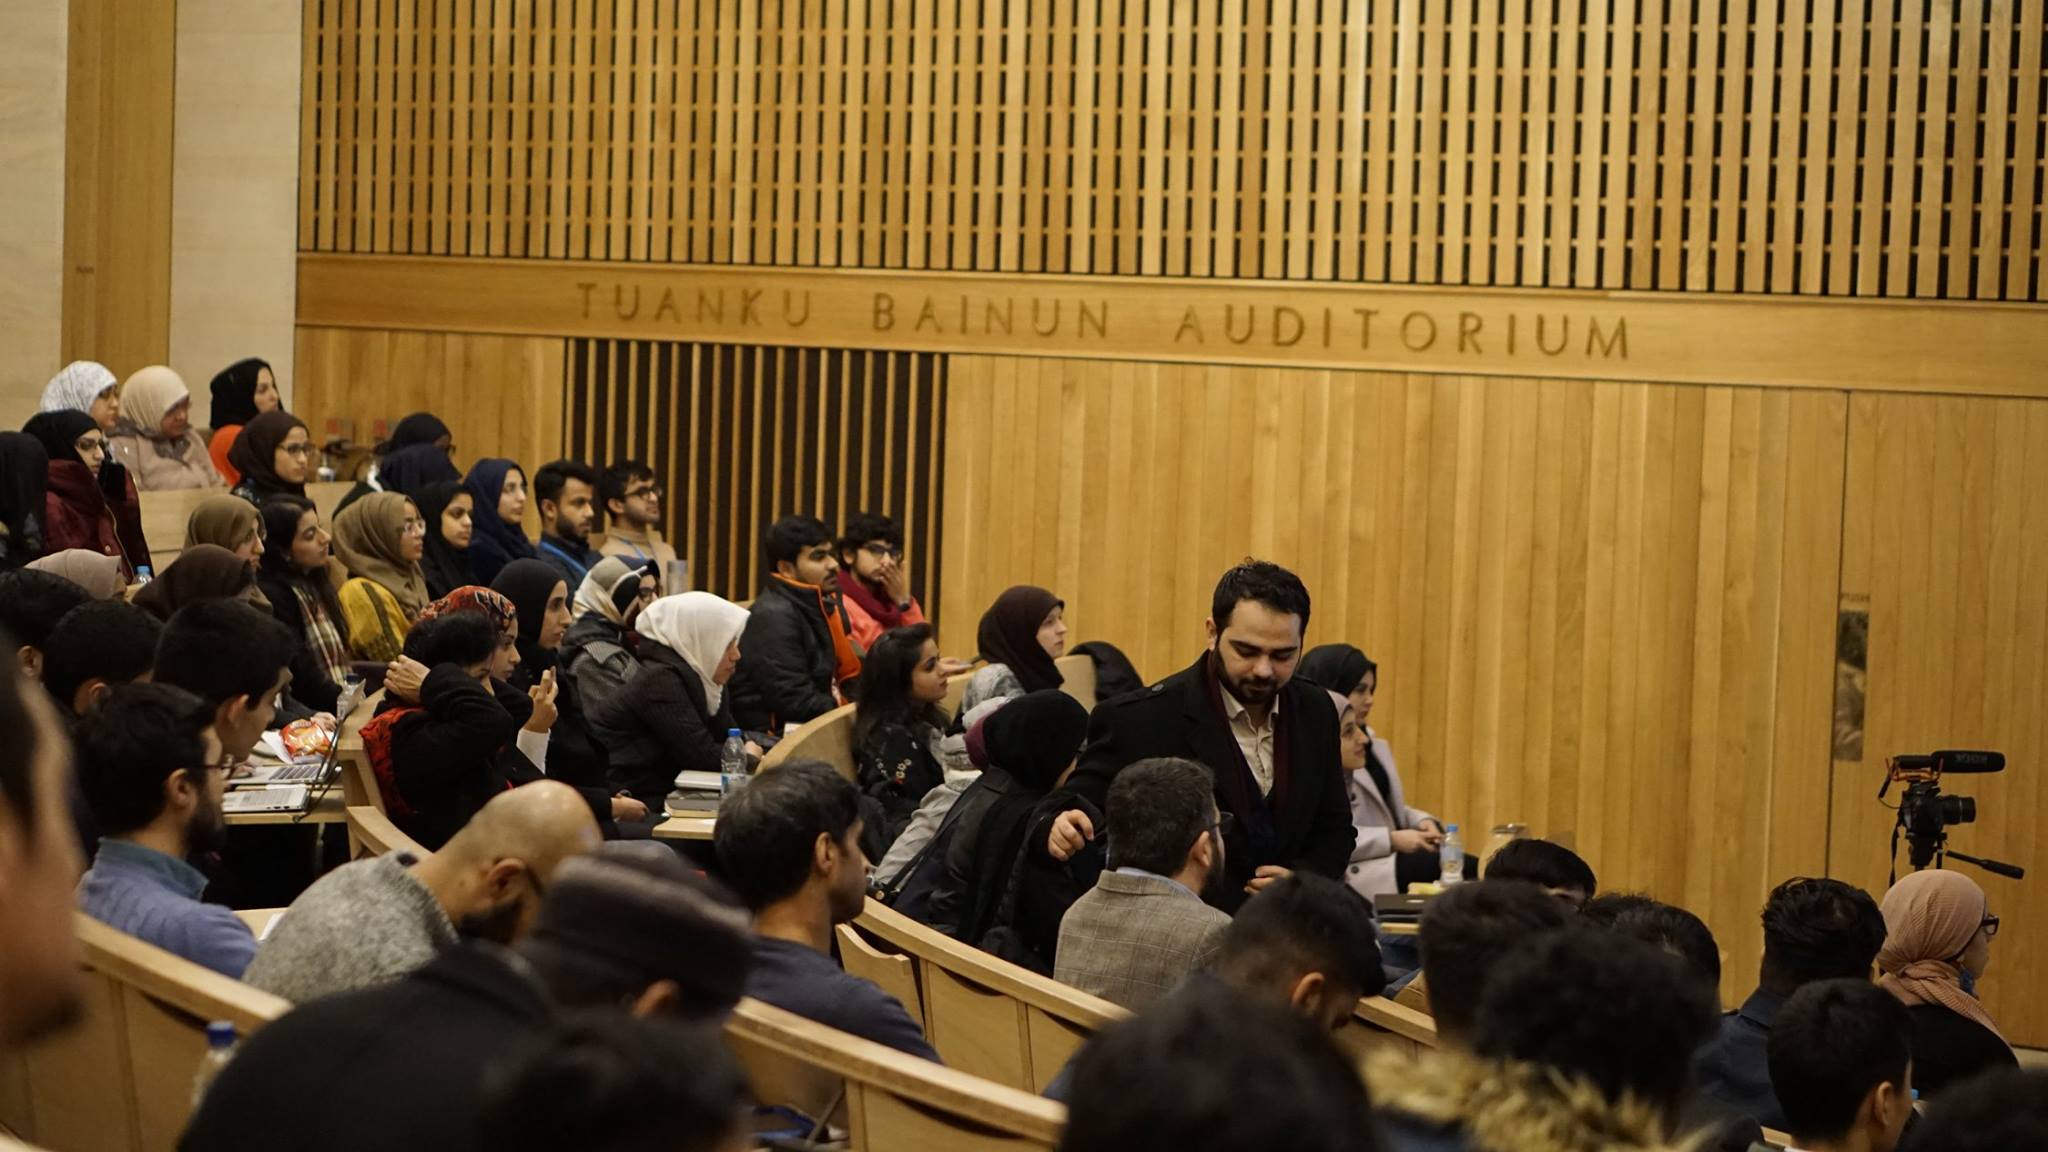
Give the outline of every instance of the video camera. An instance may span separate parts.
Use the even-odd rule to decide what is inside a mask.
[[[1974,864],[1992,873],[2016,879],[2024,878],[2023,868],[1947,849],[1947,827],[1976,821],[1976,803],[1973,797],[1941,794],[1940,781],[1944,773],[1966,774],[2003,772],[2006,764],[2001,752],[1946,750],[1930,754],[1894,756],[1887,761],[1887,774],[1878,796],[1882,800],[1895,782],[1907,786],[1899,804],[1893,839],[1894,861],[1899,837],[1903,834],[1909,845],[1909,861],[1915,870],[1940,865],[1946,855]]]

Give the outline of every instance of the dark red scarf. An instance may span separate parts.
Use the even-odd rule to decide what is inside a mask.
[[[836,582],[841,593],[859,607],[885,631],[902,625],[904,612],[896,603],[887,600],[875,592],[867,583],[850,570],[842,570]]]

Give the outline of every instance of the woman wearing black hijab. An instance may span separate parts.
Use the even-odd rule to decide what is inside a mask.
[[[243,478],[232,492],[259,507],[278,496],[305,497],[305,485],[311,470],[312,443],[309,430],[302,420],[280,409],[258,415],[245,426],[229,453],[229,460]]]
[[[1064,602],[1049,590],[1033,586],[1015,586],[1002,593],[980,619],[977,637],[979,656],[986,666],[976,671],[969,687],[984,698],[1058,689],[1064,682],[1054,660],[1065,653],[1067,630],[1063,620]],[[1014,678],[1014,686],[1003,682]]]
[[[429,484],[462,477],[452,462],[453,444],[452,431],[432,413],[420,412],[403,417],[387,440],[375,446],[376,458],[368,476],[356,482],[336,506],[336,515],[363,497],[378,491],[396,492],[416,499],[418,491]]]
[[[929,903],[933,925],[965,943],[984,948],[997,930],[1004,929],[1005,940],[991,949],[1008,959],[1050,972],[1051,953],[1034,958],[1013,947],[1024,936],[1038,935],[1020,920],[1028,918],[1034,895],[1023,890],[1035,874],[1015,875],[1024,865],[1022,850],[1032,813],[1074,761],[1086,737],[1088,714],[1076,700],[1055,689],[1031,692],[1012,700],[989,716],[981,726],[989,765],[953,806],[955,830],[946,846],[945,869]]]
[[[41,444],[49,460],[42,530],[46,553],[78,548],[120,558],[124,581],[131,582],[152,564],[142,529],[139,498],[125,468],[110,457],[108,443],[96,420],[84,411],[68,410],[40,413],[29,420],[22,430]]]
[[[1329,644],[1312,649],[1302,658],[1295,675],[1330,692],[1339,707],[1340,749],[1344,758],[1345,782],[1356,829],[1353,853],[1343,879],[1365,898],[1407,890],[1410,882],[1436,880],[1440,874],[1439,848],[1444,828],[1429,812],[1410,806],[1389,746],[1367,723],[1378,684],[1377,665],[1359,649],[1348,644]]]
[[[265,360],[251,357],[238,361],[216,374],[211,381],[210,431],[209,454],[217,470],[230,486],[240,484],[241,476],[229,459],[232,448],[243,427],[259,415],[282,407],[272,368]]]
[[[20,568],[40,557],[43,552],[42,528],[47,494],[49,456],[40,441],[24,432],[0,433],[0,571]]]
[[[457,588],[478,583],[468,557],[473,530],[473,496],[457,479],[428,485],[419,491],[415,500],[425,527],[423,556],[420,562],[431,595],[436,599],[446,596]]]

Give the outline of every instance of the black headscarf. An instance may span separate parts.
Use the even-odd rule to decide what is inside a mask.
[[[1053,660],[1038,642],[1037,634],[1047,615],[1057,607],[1063,607],[1063,601],[1046,589],[1033,586],[1015,586],[1003,592],[981,618],[977,638],[981,660],[1007,665],[1027,693],[1058,689],[1064,682]]]
[[[259,414],[255,402],[259,373],[271,367],[265,360],[251,357],[238,361],[217,373],[212,379],[210,386],[211,395],[210,428],[216,431],[225,427],[246,425]]]
[[[413,497],[423,519],[425,527],[424,548],[421,564],[431,595],[438,600],[459,588],[477,583],[466,548],[458,549],[447,540],[443,533],[443,514],[456,496],[467,493],[459,481],[450,480],[425,486]]]
[[[430,443],[409,445],[387,455],[378,463],[377,480],[382,490],[417,497],[427,486],[446,482],[458,482],[461,476],[446,452]]]
[[[260,510],[264,526],[264,550],[259,562],[260,570],[290,585],[302,586],[320,599],[331,620],[339,628],[345,627],[336,591],[324,565],[310,572],[298,567],[292,560],[292,546],[305,512],[317,510],[313,502],[303,497],[279,496],[262,503]]]
[[[307,428],[304,421],[281,409],[257,415],[246,424],[229,452],[229,461],[242,475],[244,484],[256,494],[259,502],[281,494],[305,496],[304,484],[285,482],[275,471],[275,454],[293,430]]]
[[[42,551],[42,528],[48,480],[48,452],[39,440],[25,433],[0,433],[0,528],[4,528],[4,536],[0,536],[0,570],[18,568],[38,558]]]
[[[1297,668],[1296,676],[1327,690],[1347,697],[1359,684],[1367,672],[1368,658],[1359,648],[1346,644],[1326,644],[1312,649],[1304,655]]]
[[[540,649],[538,639],[544,614],[554,588],[567,582],[561,570],[537,559],[519,559],[508,564],[492,582],[491,588],[512,602],[517,612],[517,640],[522,670],[528,670],[534,675],[556,663],[556,651]],[[574,589],[565,587],[565,595],[573,595]]]
[[[377,446],[378,455],[386,456],[408,447],[423,445],[434,445],[443,436],[452,436],[452,432],[445,423],[431,413],[421,412],[411,414],[401,419],[386,442]]]
[[[84,411],[68,410],[38,413],[23,426],[22,432],[38,441],[44,449],[48,460],[52,463],[66,461],[85,463],[76,450],[76,441],[87,432],[98,430],[99,424]]]
[[[1007,776],[1009,783],[983,810],[974,852],[972,906],[962,910],[962,939],[977,946],[994,923],[1020,854],[1032,814],[1079,752],[1085,740],[1089,719],[1087,711],[1074,699],[1057,690],[1039,690],[1011,700],[981,723],[989,765],[984,775]]]

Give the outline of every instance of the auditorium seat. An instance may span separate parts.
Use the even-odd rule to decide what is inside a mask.
[[[1062,690],[1080,702],[1084,708],[1092,712],[1096,702],[1096,671],[1093,659],[1085,655],[1069,655],[1055,659],[1055,665],[1063,677]],[[974,673],[970,670],[948,678],[946,695],[941,705],[949,717],[957,715],[963,705],[966,691]]]
[[[1359,1055],[1370,1048],[1391,1046],[1411,1056],[1422,1049],[1438,1047],[1436,1027],[1431,1016],[1379,996],[1368,996],[1360,999],[1351,1018],[1334,1033],[1334,1038],[1347,1050]]]
[[[361,735],[362,729],[375,715],[385,696],[384,690],[380,689],[361,702],[340,725],[337,758],[340,766],[345,803],[351,807],[364,806],[385,814],[387,806],[370,765]]]
[[[829,764],[850,780],[858,778],[853,749],[855,705],[847,704],[826,713],[798,727],[769,750],[762,760],[758,770],[767,770],[792,759],[812,759]]]
[[[350,839],[352,860],[378,856],[394,852],[405,852],[417,859],[424,859],[431,854],[394,824],[382,810],[365,805],[351,805],[344,811]]]
[[[139,493],[141,516],[145,540],[152,556],[155,571],[160,574],[183,550],[188,522],[192,511],[198,504],[211,497],[228,494],[226,487],[144,492]],[[330,522],[336,507],[352,485],[343,481],[310,483],[306,485],[306,494],[317,506],[324,520]]]

